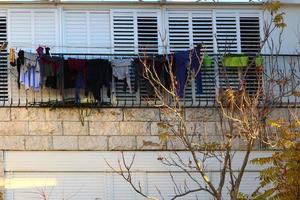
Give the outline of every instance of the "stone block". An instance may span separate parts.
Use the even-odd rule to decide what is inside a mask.
[[[29,121],[29,135],[62,135],[62,124],[63,123],[54,121],[50,122],[33,122]]]
[[[215,135],[216,133],[216,123],[214,122],[186,122],[186,124],[187,134],[192,135]]]
[[[78,150],[78,137],[76,136],[53,136],[53,150]]]
[[[68,122],[64,121],[63,124],[63,135],[88,135],[89,128],[88,127],[88,123],[85,123],[83,126],[81,122]]]
[[[179,119],[177,115],[172,111],[166,108],[162,108],[161,110],[160,108],[160,115],[161,121],[179,121]]]
[[[11,108],[11,120],[14,121],[28,121],[28,109],[24,108]]]
[[[1,107],[0,110],[0,121],[10,121],[10,108]]]
[[[28,117],[29,121],[45,121],[46,119],[46,117],[45,108],[28,108]]]
[[[50,136],[27,136],[25,139],[25,149],[28,150],[36,150],[40,151],[51,150],[52,148],[52,137]]]
[[[158,136],[137,136],[137,149],[140,150],[165,150],[166,148],[166,143],[164,142],[160,142],[160,140]]]
[[[146,109],[138,108],[127,108],[123,110],[124,116],[124,121],[159,121],[160,119],[160,114],[158,109],[150,108],[144,108]]]
[[[122,115],[122,109],[118,108],[103,108],[99,109],[93,109],[90,114],[87,118],[90,121],[122,121],[123,116]]]
[[[133,136],[112,136],[108,138],[110,139],[109,140],[108,144],[109,146],[109,150],[136,150],[136,138]]]
[[[155,122],[151,123],[151,135],[159,135],[165,133],[173,134],[172,131],[172,129],[176,130],[178,129],[174,122],[168,121],[162,121],[160,122]]]
[[[89,129],[90,135],[119,135],[120,133],[120,123],[118,122],[89,122],[89,126],[90,130]]]
[[[171,136],[171,138],[170,136],[167,142],[167,149],[170,150],[186,150],[186,148],[183,142],[179,137],[175,136]]]
[[[185,120],[188,121],[205,122],[217,121],[218,119],[218,113],[216,109],[212,108],[186,108],[185,111]]]
[[[25,136],[1,136],[0,139],[0,145],[2,150],[25,150]]]
[[[79,136],[79,150],[107,150],[108,148],[108,138],[105,136]]]
[[[49,121],[80,121],[80,110],[77,108],[59,108],[55,109],[47,109],[45,110],[46,120]],[[84,111],[83,113],[85,113]]]
[[[13,122],[9,121],[10,122],[0,122],[0,135],[27,135],[28,133],[28,122],[22,121],[17,121]]]
[[[150,122],[120,122],[120,134],[123,135],[150,135],[151,133],[150,126]]]

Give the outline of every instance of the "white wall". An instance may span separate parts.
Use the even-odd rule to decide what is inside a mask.
[[[285,22],[287,26],[284,30],[282,37],[282,45],[279,44],[278,41],[280,31],[278,29],[272,36],[273,40],[276,47],[277,48],[281,47],[281,49],[280,53],[285,54],[299,54],[300,52],[300,4],[295,4],[291,5],[283,5],[281,9],[281,11],[285,13],[284,18]],[[268,13],[265,13],[264,19],[267,21],[269,19]],[[265,49],[265,53],[270,53],[270,52],[269,48]]]

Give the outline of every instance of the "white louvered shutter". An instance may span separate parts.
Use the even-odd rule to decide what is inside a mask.
[[[158,12],[155,10],[112,10],[113,38],[113,54],[124,55],[140,54],[144,55],[157,54],[159,50],[159,23]],[[116,95],[118,100],[128,105],[139,103],[139,97],[142,98],[146,96],[147,94],[143,78],[140,79],[140,88],[135,88],[135,82],[136,78],[134,69],[130,68],[131,78],[131,84],[133,91],[132,95],[127,88],[124,92],[124,81],[117,80],[115,85],[116,89]],[[138,93],[134,93],[136,89]]]
[[[34,43],[36,46],[40,44],[43,45],[50,46],[51,48],[51,52],[54,52],[58,50],[58,47],[54,47],[58,44],[57,42],[59,39],[57,23],[57,18],[56,11],[52,10],[47,11],[43,10],[44,11],[35,11],[33,16],[34,26],[33,35],[34,39]]]
[[[36,9],[34,10],[24,9],[9,10],[10,18],[10,47],[18,47],[27,50],[35,51],[36,48],[40,45],[44,45],[55,46],[58,44],[59,38],[58,31],[59,31],[57,19],[57,14],[56,10],[42,10]]]
[[[101,11],[96,11],[74,10],[66,10],[64,13],[65,18],[64,27],[64,40],[63,38],[64,46],[64,50],[69,53],[110,53],[109,45],[110,47],[110,27],[109,12],[105,10]]]
[[[208,54],[213,58],[214,46],[213,25],[212,12],[210,11],[204,11],[200,12],[193,12],[192,15],[192,26],[193,44],[195,45],[199,44],[203,44],[203,52],[207,53]],[[210,67],[205,68],[203,66],[201,72],[202,84],[202,89],[203,93],[201,94],[197,94],[196,92],[196,101],[208,102],[214,100],[215,96],[215,90],[216,84],[214,64]],[[196,83],[195,89],[197,89],[197,85]]]
[[[17,52],[20,48],[21,49],[35,53],[38,46],[41,45],[50,46],[51,52],[55,52],[60,49],[57,47],[59,39],[59,31],[57,11],[54,9],[13,9],[8,11],[10,21],[9,28],[10,26],[9,45],[10,47],[17,48]],[[14,76],[10,76],[10,97],[16,104],[20,99],[21,103],[30,102],[41,98],[41,93],[36,93],[32,91],[18,90],[17,85],[17,78]]]
[[[138,13],[137,20],[137,28],[138,44],[139,50],[138,48],[139,53],[152,54],[157,54],[158,52],[158,20],[155,12],[153,16],[152,16],[141,14]]]
[[[98,12],[94,11],[90,11],[89,14],[89,40],[88,44],[91,48],[89,53],[105,53],[109,54],[111,51],[110,46],[111,42],[110,31],[110,19],[109,12],[107,11]]]
[[[186,12],[179,13],[175,11],[169,11],[168,14],[168,32],[169,46],[170,52],[184,51],[188,50],[191,46],[190,39],[191,36],[190,31],[190,21],[189,14]]]
[[[70,53],[74,52],[79,53],[77,52],[82,52],[82,53],[86,52],[86,49],[88,41],[87,13],[84,11],[66,11],[65,14],[65,21],[64,28],[65,32],[64,39],[64,46],[66,46],[65,50]]]
[[[241,52],[246,54],[250,57],[249,63],[252,64],[249,68],[246,75],[246,88],[249,94],[256,94],[257,89],[259,85],[258,84],[258,83],[262,84],[262,77],[261,75],[257,73],[255,63],[254,65],[253,60],[254,56],[260,53],[260,26],[259,28],[260,23],[259,19],[258,14],[254,15],[249,15],[241,13],[239,18],[240,28],[241,48]]]
[[[220,55],[232,53],[238,53],[238,28],[237,26],[238,22],[236,17],[237,13],[235,12],[218,11],[215,13],[216,17],[216,31],[217,51]],[[221,62],[222,57],[220,57],[219,64],[219,87],[225,89],[229,88],[236,89],[239,87],[239,83],[238,68],[233,68],[222,66],[222,60]]]
[[[113,38],[113,53],[118,55],[135,54],[137,53],[136,44],[137,39],[136,30],[136,22],[133,11],[128,10],[112,10]],[[135,104],[137,101],[136,94],[133,92],[131,95],[128,88],[127,89],[125,81],[121,80],[114,79],[114,85],[118,102],[122,104],[129,105]],[[131,80],[131,86],[134,86],[135,79],[134,72],[132,68],[130,68]]]
[[[9,11],[10,17],[10,46],[12,47],[16,47],[28,49],[31,49],[33,41],[32,40],[32,20],[31,11],[29,10],[11,10]]]
[[[214,44],[212,18],[212,11],[186,11],[170,10],[167,15],[168,23],[168,28],[169,48],[170,52],[186,51],[192,48],[198,44],[203,44],[206,53],[211,54],[213,53]],[[193,102],[201,100],[209,100],[214,99],[215,95],[215,77],[214,66],[208,69],[202,69],[201,75],[203,88],[202,86],[203,93],[199,94],[196,93],[197,88],[195,82],[187,85],[185,93],[185,100],[187,104],[190,101],[194,101]]]
[[[216,13],[216,36],[218,53],[237,53],[238,51],[238,43],[237,28],[237,24],[238,24],[236,16],[236,12],[223,12],[219,11],[217,12]]]
[[[7,59],[7,54],[6,56],[7,51],[6,49],[1,52],[0,53],[0,101],[7,101],[8,99],[8,78]],[[7,40],[7,32],[6,17],[6,13],[0,11],[0,42],[1,44],[5,41]]]
[[[113,49],[115,54],[132,54],[136,53],[135,46],[136,44],[135,39],[136,35],[135,26],[135,22],[133,12],[129,11],[128,12],[124,11],[117,11],[112,13],[113,22],[112,20],[113,26]]]

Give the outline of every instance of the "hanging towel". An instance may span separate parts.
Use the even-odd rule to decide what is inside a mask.
[[[111,61],[111,63],[113,75],[115,77],[119,80],[126,80],[127,87],[129,88],[129,92],[132,93],[132,90],[130,76],[130,72],[129,67],[130,67],[132,62],[131,59],[115,59]]]

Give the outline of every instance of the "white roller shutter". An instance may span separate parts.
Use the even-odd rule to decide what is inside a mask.
[[[48,194],[51,194],[49,200],[62,200],[62,198],[76,200],[124,200],[143,199],[118,175],[113,173],[112,169],[106,164],[106,161],[116,168],[118,167],[117,160],[121,158],[121,152],[65,152],[5,152],[4,157],[5,183],[5,200],[29,200],[38,199],[40,193],[44,191]],[[176,167],[167,167],[160,162],[156,157],[167,157],[175,155],[169,152],[125,152],[125,159],[130,162],[134,154],[136,155],[132,170],[133,172],[133,182],[137,184],[140,182],[143,190],[150,195],[162,199],[157,190],[158,187],[165,199],[170,199],[174,194],[174,185],[168,171],[172,171],[176,182],[183,192],[185,183],[190,189],[194,189],[198,186],[189,177]],[[258,173],[261,167],[249,163],[241,186],[241,190],[248,194],[255,190],[259,180],[257,179]],[[210,160],[207,164],[207,169],[212,171],[208,174],[213,183],[217,184],[220,167],[219,162],[215,160]],[[233,162],[234,170],[238,170],[245,152],[236,152]],[[254,158],[269,156],[271,152],[254,152],[250,156],[250,161]],[[186,163],[190,158],[189,152],[177,152]],[[197,195],[198,199],[208,199],[208,195],[200,191]],[[180,199],[196,199],[195,194],[186,196]],[[194,178],[199,178],[199,174],[195,173]]]
[[[5,200],[32,200],[36,199],[59,200],[65,199],[80,200],[100,200],[107,199],[107,178],[105,173],[86,173],[50,172],[46,173],[36,172],[30,173],[19,172],[15,173],[8,173],[6,176],[6,183]]]

